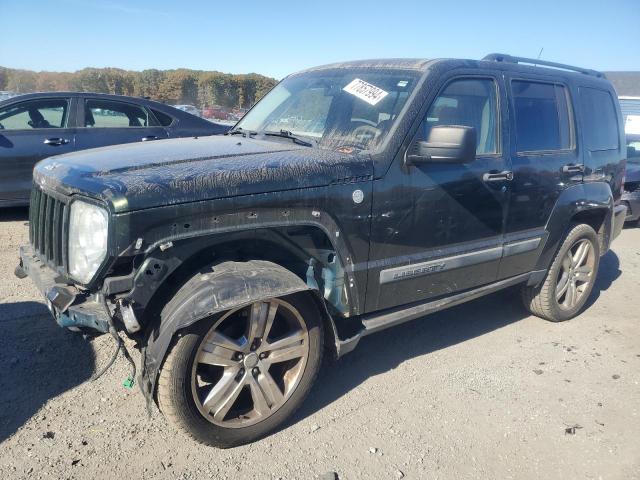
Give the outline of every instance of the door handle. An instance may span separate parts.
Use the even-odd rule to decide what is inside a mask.
[[[584,171],[584,165],[580,165],[568,164],[569,165],[564,165],[562,168],[562,172],[565,173],[583,173]]]
[[[149,141],[158,139],[158,137],[154,135],[150,135],[141,138],[141,141]]]
[[[486,182],[511,181],[513,180],[513,171],[492,172],[488,172],[483,174],[483,181]]]
[[[55,146],[64,145],[70,142],[69,141],[68,139],[62,138],[57,137],[55,138],[49,138],[45,139],[43,143],[47,145]]]

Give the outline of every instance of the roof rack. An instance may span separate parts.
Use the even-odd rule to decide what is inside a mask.
[[[603,77],[602,73],[595,70],[582,68],[564,64],[542,60],[520,57],[497,53],[493,53],[486,56],[481,60],[486,61],[490,61],[511,63],[520,64],[529,64],[535,66],[544,66],[558,69],[578,72],[580,73],[597,77]]]

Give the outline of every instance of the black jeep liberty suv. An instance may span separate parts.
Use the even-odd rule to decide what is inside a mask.
[[[169,140],[103,148],[49,158],[36,165],[30,210],[30,245],[22,247],[16,275],[34,280],[59,325],[75,330],[129,335],[141,350],[139,384],[148,402],[155,401],[171,423],[201,443],[226,447],[252,441],[276,429],[302,403],[317,376],[324,351],[338,357],[352,350],[362,336],[518,284],[526,309],[552,322],[569,319],[580,313],[594,285],[600,259],[622,228],[626,209],[620,202],[626,155],[620,110],[612,86],[599,71],[493,53],[480,61],[396,59],[348,62],[309,69],[283,79],[226,136]]]

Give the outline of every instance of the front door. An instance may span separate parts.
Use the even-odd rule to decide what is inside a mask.
[[[468,76],[449,78],[421,121],[418,131],[409,146],[420,140],[426,140],[432,127],[438,125],[457,125],[474,127],[477,135],[477,157],[471,163],[427,163],[409,166],[393,164],[385,178],[374,182],[374,200],[367,298],[367,311],[373,311],[446,295],[496,281],[502,250],[503,221],[505,217],[509,163],[505,152],[501,106],[505,104],[498,74],[479,77]]]
[[[152,113],[142,106],[131,103],[106,99],[87,97],[81,101],[79,112],[79,118],[83,118],[77,133],[77,150],[127,143],[163,139],[168,137],[166,130],[158,124]]]
[[[19,205],[28,203],[32,182],[32,174],[34,166],[38,161],[50,156],[74,151],[74,128],[69,128],[69,115],[71,111],[71,99],[62,97],[20,101],[6,106],[0,110],[0,166],[2,173],[0,177],[0,205]]]

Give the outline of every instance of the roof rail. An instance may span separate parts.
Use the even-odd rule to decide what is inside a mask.
[[[486,56],[481,60],[486,61],[490,61],[511,63],[520,64],[529,64],[535,66],[544,66],[558,69],[578,72],[580,73],[597,77],[604,77],[602,73],[595,70],[582,68],[564,64],[542,60],[520,57],[497,53],[493,53]]]

